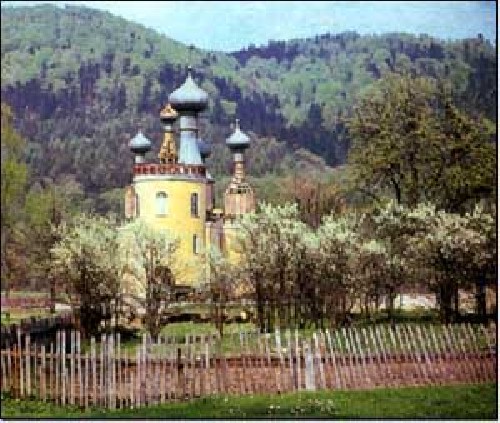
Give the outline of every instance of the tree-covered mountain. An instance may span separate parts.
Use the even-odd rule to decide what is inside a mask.
[[[249,153],[250,174],[259,177],[271,173],[286,174],[305,165],[308,170],[324,171],[333,166],[345,163],[350,141],[346,123],[358,98],[376,81],[388,73],[406,73],[429,76],[450,85],[456,105],[473,115],[483,115],[494,121],[496,117],[496,87],[497,63],[495,47],[481,37],[451,42],[447,42],[423,35],[389,34],[378,36],[361,36],[355,33],[329,34],[285,42],[270,41],[266,46],[249,48],[228,54],[191,48],[161,35],[150,29],[107,13],[78,6],[57,7],[45,5],[33,7],[1,7],[1,83],[2,101],[12,106],[17,126],[28,141],[27,157],[34,179],[45,177],[56,179],[72,175],[88,194],[113,195],[113,190],[129,183],[132,157],[128,149],[128,141],[140,127],[155,143],[154,155],[159,149],[161,130],[158,114],[169,93],[183,82],[188,64],[194,66],[195,80],[209,93],[210,105],[202,120],[203,134],[214,146],[210,164],[214,176],[228,175],[230,162],[229,153],[222,143],[230,131],[229,126],[236,116],[240,118],[244,130],[252,133],[254,141]]]

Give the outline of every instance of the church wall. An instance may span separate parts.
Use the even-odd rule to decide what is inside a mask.
[[[139,199],[139,217],[152,226],[165,229],[181,240],[177,254],[180,269],[176,275],[176,284],[196,285],[205,279],[203,268],[205,259],[203,252],[205,248],[206,188],[205,180],[166,180],[149,178],[144,180],[134,180],[134,187]],[[157,216],[157,209],[156,196],[158,192],[164,192],[167,196],[166,214],[162,216]],[[198,217],[192,217],[191,212],[191,196],[194,192],[198,194]],[[193,250],[193,235],[197,236],[198,243],[196,255]]]

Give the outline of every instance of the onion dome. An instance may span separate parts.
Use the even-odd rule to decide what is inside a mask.
[[[207,142],[200,138],[198,138],[197,141],[198,148],[201,156],[203,160],[204,159],[210,156],[212,151],[211,150],[211,145]]]
[[[152,144],[150,140],[144,136],[142,132],[139,130],[136,136],[130,141],[129,146],[131,151],[135,154],[144,154],[150,150]]]
[[[173,109],[169,102],[160,112],[160,120],[164,123],[172,123],[177,119],[178,115],[178,114],[175,109]]]
[[[192,77],[192,71],[191,67],[188,67],[188,74],[185,82],[180,87],[170,94],[169,99],[169,103],[178,111],[200,111],[206,108],[208,104],[208,95],[205,91],[198,87]]]
[[[245,149],[249,146],[250,142],[250,138],[246,134],[240,130],[239,119],[236,119],[235,129],[232,135],[226,139],[226,143],[230,149]]]

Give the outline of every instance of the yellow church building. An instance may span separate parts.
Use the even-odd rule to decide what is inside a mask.
[[[255,209],[255,194],[245,177],[244,154],[250,143],[249,137],[240,130],[238,119],[234,131],[225,141],[233,156],[233,177],[224,194],[224,210],[214,209],[214,181],[204,163],[211,152],[210,145],[199,136],[198,115],[208,106],[208,95],[193,80],[191,69],[189,67],[186,81],[168,97],[168,104],[160,111],[160,119],[163,125],[164,134],[157,162],[146,161],[145,154],[151,150],[152,142],[140,132],[130,141],[130,149],[135,156],[132,183],[127,187],[125,197],[125,218],[130,221],[139,218],[154,228],[165,229],[179,240],[179,247],[175,255],[179,270],[175,276],[176,284],[194,287],[207,281],[207,258],[211,249],[216,248],[230,256],[235,256],[231,253],[236,229],[235,221],[238,217]]]

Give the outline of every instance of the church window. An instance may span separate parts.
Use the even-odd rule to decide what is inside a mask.
[[[191,216],[194,217],[199,217],[198,208],[198,193],[192,193],[191,196],[191,205],[190,203],[191,209]]]
[[[167,212],[167,194],[164,192],[158,192],[156,195],[156,215],[159,216],[166,216]]]
[[[193,236],[193,252],[194,254],[198,254],[199,252],[199,239],[197,235],[195,233]]]

